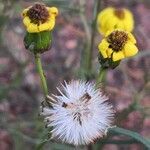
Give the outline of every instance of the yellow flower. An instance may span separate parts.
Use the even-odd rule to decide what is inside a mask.
[[[97,27],[99,32],[105,35],[107,31],[116,29],[120,29],[125,30],[129,32],[131,32],[133,30],[134,26],[134,21],[132,13],[128,10],[124,8],[120,8],[118,9],[110,7],[107,8],[103,10],[98,14],[97,21]]]
[[[29,33],[36,33],[44,31],[49,31],[53,29],[55,25],[55,18],[58,14],[58,9],[55,7],[47,7],[43,4],[37,3],[35,5],[31,6],[26,9],[24,9],[22,14],[23,16],[23,22],[26,28]]]
[[[138,49],[135,44],[136,44],[136,41],[133,35],[129,32],[121,30],[113,30],[115,31],[111,32],[108,31],[105,37],[101,42],[98,47],[99,49],[100,54],[102,55],[104,59],[110,59],[115,62],[116,61],[122,60],[124,58],[131,57],[129,56],[134,56],[138,51]]]

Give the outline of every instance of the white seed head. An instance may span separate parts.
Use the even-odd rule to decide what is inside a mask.
[[[82,81],[72,81],[69,83],[65,83],[65,85],[61,85],[61,88],[57,88],[60,94],[56,95],[48,96],[48,99],[50,99],[52,107],[42,107],[42,111],[41,113],[45,118],[45,120],[47,127],[51,127],[53,128],[51,132],[52,136],[52,140],[53,139],[61,140],[63,142],[75,145],[81,145],[88,144],[92,142],[98,138],[103,136],[111,125],[114,117],[114,112],[111,105],[106,102],[108,100],[106,96],[103,96],[100,90],[95,88],[95,84],[93,83],[86,82]]]

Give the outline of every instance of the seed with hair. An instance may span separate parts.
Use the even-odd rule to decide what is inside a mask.
[[[64,102],[63,101],[62,107],[65,107],[65,109],[68,105]]]

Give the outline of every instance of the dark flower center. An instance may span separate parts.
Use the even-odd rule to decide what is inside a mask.
[[[114,10],[114,14],[120,19],[124,19],[125,15],[124,9],[120,8]]]
[[[34,5],[28,10],[27,15],[31,20],[31,22],[39,25],[40,23],[44,23],[48,20],[49,16],[49,13],[44,4],[37,3]]]
[[[121,50],[122,50],[122,49],[127,41],[128,40],[128,36],[127,33],[126,33],[123,31],[117,31],[119,30],[112,32],[107,38],[107,40],[109,44],[109,48],[113,48],[111,49],[117,52]]]

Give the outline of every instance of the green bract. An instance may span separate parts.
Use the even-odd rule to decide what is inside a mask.
[[[120,63],[121,60],[117,61],[114,62],[114,60],[113,62],[111,58],[103,58],[102,54],[100,52],[98,56],[99,64],[100,62],[101,67],[107,69],[108,68],[113,69],[117,67]]]
[[[51,46],[52,36],[51,37],[51,32],[49,31],[44,31],[42,32],[36,33],[32,33],[26,32],[25,39],[24,37],[24,42],[25,48],[30,50],[32,52],[36,54],[37,53],[42,53],[49,50]]]

